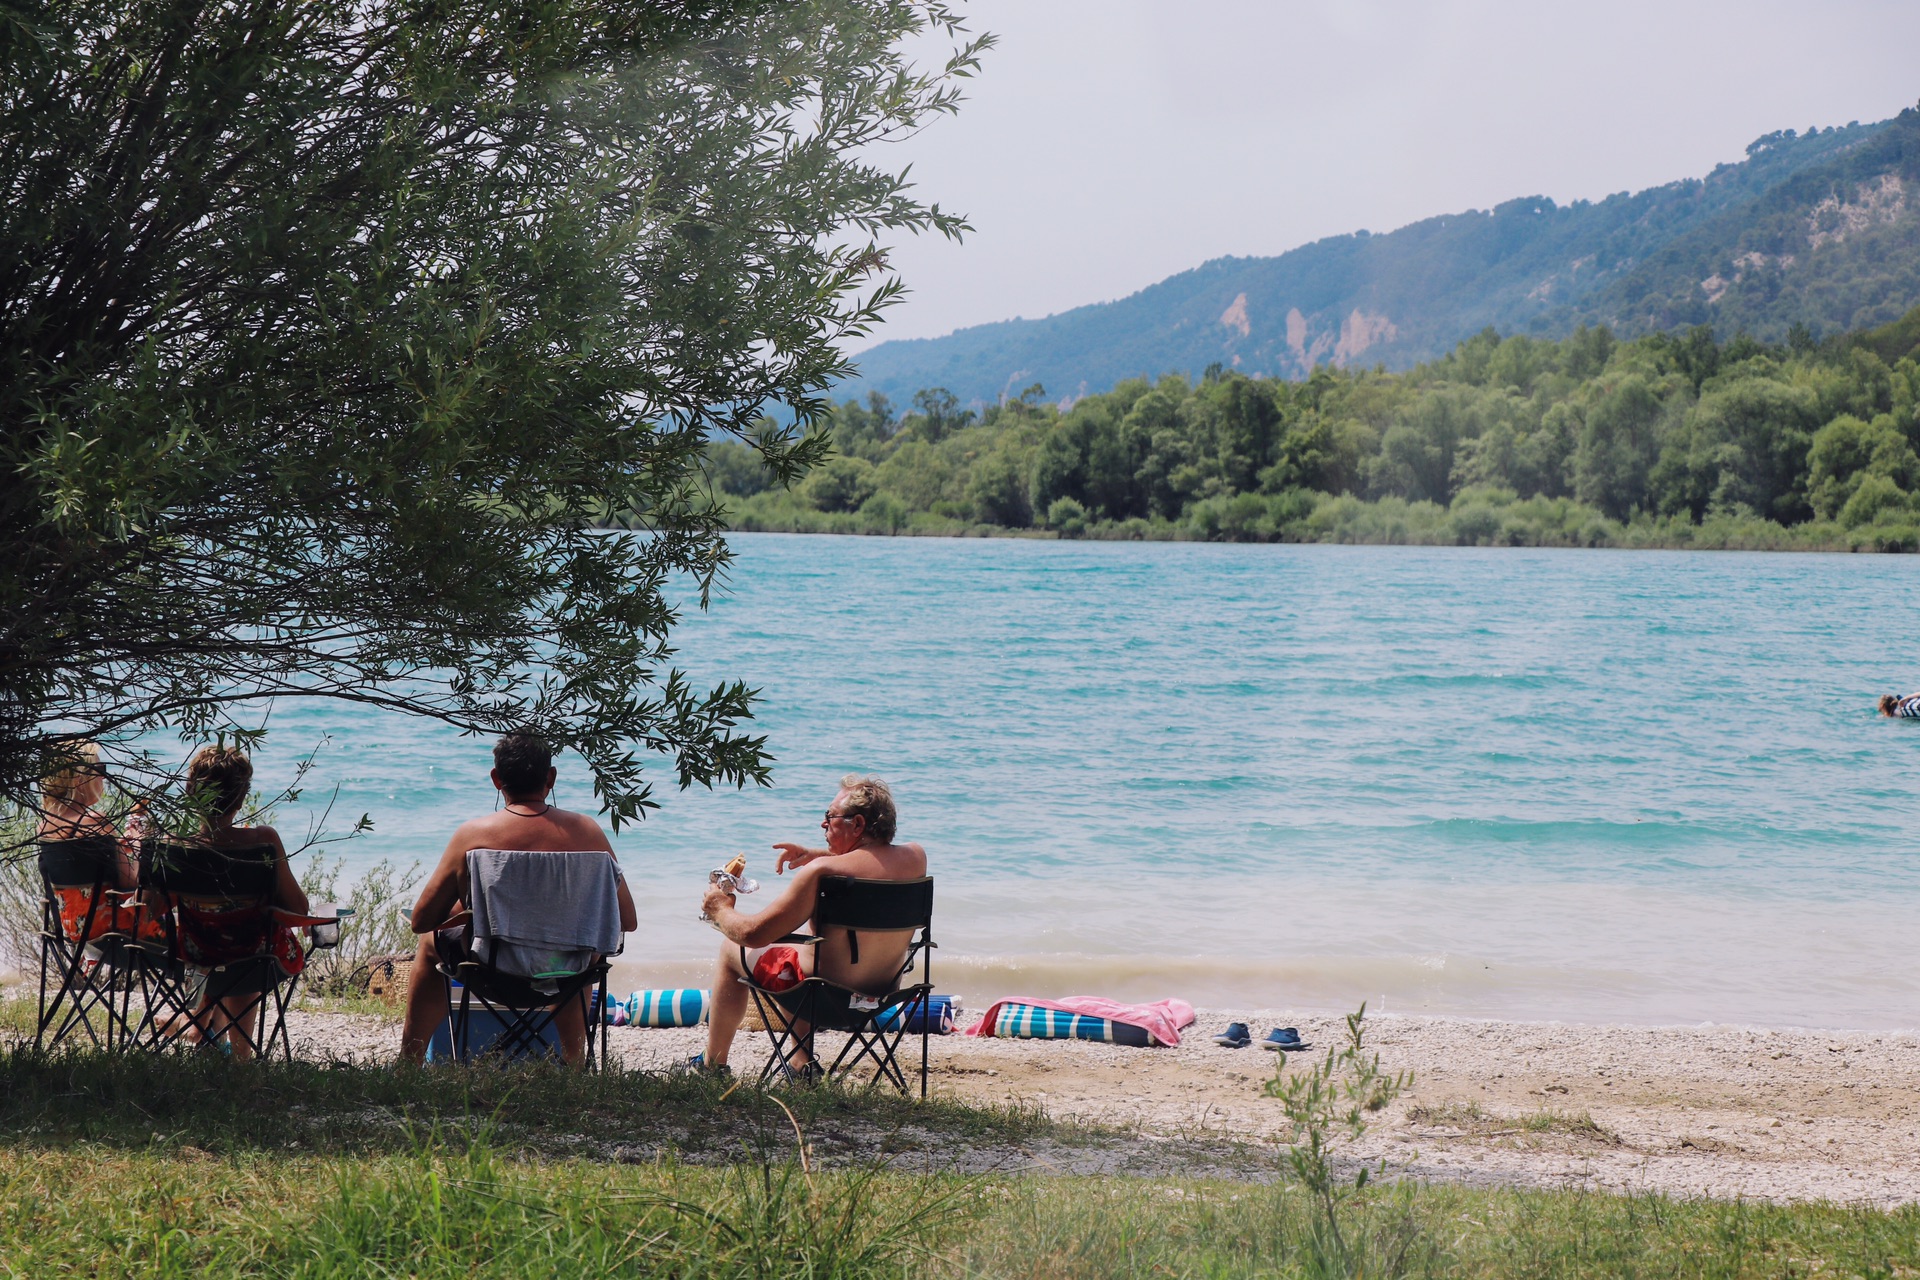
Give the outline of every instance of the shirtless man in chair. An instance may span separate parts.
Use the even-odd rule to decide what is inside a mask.
[[[702,903],[706,914],[724,936],[713,984],[707,1049],[688,1065],[716,1074],[727,1069],[729,1051],[751,997],[739,979],[758,968],[766,986],[769,949],[782,937],[795,932],[817,932],[809,927],[822,876],[847,876],[867,880],[912,881],[927,875],[927,853],[918,843],[894,844],[897,813],[888,785],[877,779],[848,774],[821,821],[827,848],[815,849],[792,843],[777,843],[776,873],[798,870],[785,891],[759,914],[750,916],[737,911],[734,896],[711,884]],[[905,960],[909,934],[879,934],[861,948],[860,961],[851,970],[823,975],[849,987],[881,995],[890,990]],[[813,946],[792,947],[803,974],[813,973]]]
[[[452,923],[465,917],[467,852],[476,849],[551,851],[615,857],[607,835],[593,818],[558,808],[548,802],[557,778],[549,747],[533,733],[517,732],[504,735],[495,746],[491,780],[502,801],[497,811],[460,825],[422,890],[411,917],[411,926],[419,940],[410,977],[402,1036],[401,1062],[422,1064],[432,1034],[448,1016],[448,987],[437,966],[442,960],[458,963],[461,929]],[[565,1063],[576,1065],[585,1058],[585,996],[560,1010],[554,1021]],[[616,890],[622,931],[631,932],[637,927],[636,911],[623,875]]]

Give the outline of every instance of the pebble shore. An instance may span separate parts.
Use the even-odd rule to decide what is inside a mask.
[[[1396,1175],[1436,1180],[1791,1201],[1821,1199],[1886,1206],[1920,1201],[1920,1034],[1770,1030],[1718,1026],[1647,1028],[1382,1016],[1367,1021],[1367,1040],[1388,1070],[1413,1072],[1413,1086],[1376,1120],[1354,1155],[1385,1161]],[[1131,1130],[1145,1143],[1241,1143],[1256,1170],[1286,1131],[1279,1105],[1260,1091],[1276,1064],[1267,1051],[1216,1047],[1209,1037],[1229,1020],[1249,1021],[1259,1036],[1267,1026],[1297,1026],[1316,1053],[1345,1034],[1342,1019],[1309,1011],[1202,1010],[1178,1048],[1134,1049],[1094,1043],[935,1037],[931,1043],[932,1092],[959,1100],[1032,1103],[1053,1114]],[[390,1060],[399,1044],[397,1019],[298,1012],[291,1025],[298,1054]],[[702,1048],[705,1030],[616,1028],[608,1036],[614,1057],[632,1069],[662,1069]],[[761,1038],[743,1033],[734,1057],[736,1071],[756,1071],[764,1053]]]

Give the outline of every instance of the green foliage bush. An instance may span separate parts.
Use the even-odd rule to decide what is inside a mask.
[[[1054,500],[1046,510],[1046,526],[1065,538],[1078,538],[1085,534],[1087,527],[1087,511],[1081,503],[1070,497],[1062,496]]]
[[[862,458],[841,456],[830,460],[810,474],[801,487],[801,492],[811,506],[823,512],[847,512],[859,509],[876,490],[873,464]]]
[[[901,415],[878,393],[837,409],[831,435],[842,454],[791,493],[749,482],[725,455],[711,477],[737,529],[949,535],[1036,530],[1063,537],[1261,542],[1294,541],[1491,546],[1899,550],[1913,545],[1920,485],[1920,351],[1897,347],[1916,318],[1887,331],[1769,348],[1742,334],[1722,343],[1707,329],[1620,342],[1606,328],[1582,329],[1560,342],[1482,332],[1442,358],[1403,374],[1321,367],[1301,383],[1255,379],[1213,368],[1204,378],[1130,379],[1104,394],[1049,404],[1038,387],[971,416],[938,387],[916,396],[916,412]]]
[[[311,902],[336,902],[352,911],[340,927],[337,946],[312,952],[304,977],[304,990],[313,995],[353,997],[365,992],[369,962],[378,956],[413,952],[416,942],[408,921],[422,874],[417,862],[400,871],[384,858],[355,878],[343,896],[341,889],[343,863],[315,852],[299,878]]]

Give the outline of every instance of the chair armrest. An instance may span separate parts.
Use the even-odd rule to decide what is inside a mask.
[[[777,939],[774,945],[784,944],[803,945],[812,945],[824,941],[823,936],[798,933],[792,933]]]
[[[345,915],[340,914],[328,914],[300,913],[277,907],[271,907],[267,910],[279,922],[292,927],[308,927],[341,923]]]
[[[443,930],[454,928],[462,928],[472,920],[473,916],[470,909],[463,909],[452,914],[440,924],[430,929],[413,931],[417,936],[434,933]]]

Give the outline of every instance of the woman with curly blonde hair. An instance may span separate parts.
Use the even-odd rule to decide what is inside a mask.
[[[262,973],[263,965],[250,965],[224,972],[215,967],[260,950],[257,916],[229,934],[216,913],[182,906],[180,936],[187,961],[208,973],[193,1017],[208,1039],[226,1038],[235,1059],[249,1059],[257,1050],[258,1025],[264,1006],[259,983],[277,984],[302,971],[306,954],[292,928],[276,920],[270,925],[265,947],[277,972]],[[276,860],[275,885],[268,904],[298,916],[308,913],[308,898],[292,873],[282,839],[273,827],[238,825],[235,820],[251,788],[253,768],[245,753],[235,747],[207,746],[196,752],[189,765],[185,789],[187,802],[203,816],[199,841],[216,849],[272,849]]]

